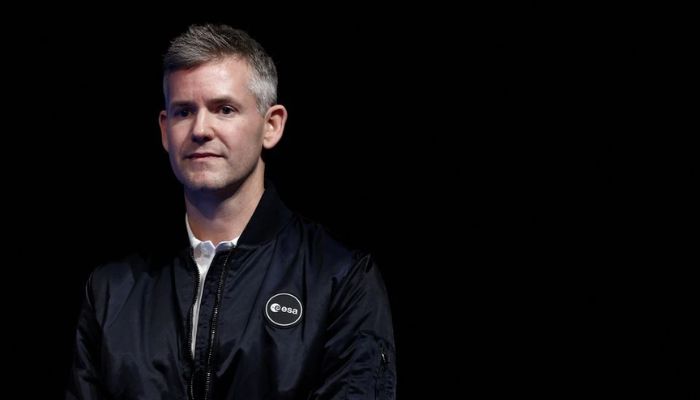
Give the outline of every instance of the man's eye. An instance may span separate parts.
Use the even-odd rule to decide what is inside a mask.
[[[192,110],[188,108],[175,108],[172,112],[173,117],[181,118],[185,118],[191,116],[192,114]]]
[[[223,106],[221,109],[221,113],[226,114],[232,114],[236,111],[235,108],[234,108],[230,106]]]

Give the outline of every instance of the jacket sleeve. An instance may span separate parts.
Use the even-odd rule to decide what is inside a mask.
[[[99,347],[101,334],[99,325],[97,320],[92,289],[92,274],[86,284],[86,293],[80,313],[76,331],[76,337],[73,362],[67,385],[66,400],[80,399],[88,400],[107,399],[100,387],[100,376],[99,372],[100,360],[100,352]]]
[[[391,315],[386,290],[378,269],[370,256],[366,255],[360,258],[341,281],[337,283],[330,306],[330,314],[321,369],[322,373],[322,382],[310,398],[314,400],[376,400],[395,399],[396,383],[395,351]]]

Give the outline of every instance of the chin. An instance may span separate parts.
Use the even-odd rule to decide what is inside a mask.
[[[211,176],[204,179],[201,176],[196,179],[188,179],[183,183],[187,190],[193,192],[216,192],[227,191],[232,188],[237,186],[235,182],[233,182],[229,179],[221,179],[220,176],[218,180]]]
[[[228,173],[220,173],[222,171],[217,171],[218,173],[212,173],[212,171],[208,171],[204,173],[193,173],[191,172],[183,174],[178,178],[187,191],[196,192],[220,192],[224,191],[229,192],[236,189],[245,182],[247,177],[236,174]]]
[[[189,191],[218,191],[223,189],[227,186],[225,185],[213,182],[189,182],[185,185]]]
[[[192,191],[207,191],[218,190],[225,186],[221,184],[220,179],[216,179],[210,176],[204,176],[197,174],[199,175],[187,175],[180,177],[180,181],[187,190]]]

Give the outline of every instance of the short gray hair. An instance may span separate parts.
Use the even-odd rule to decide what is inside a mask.
[[[249,88],[256,97],[257,110],[263,115],[277,100],[277,85],[278,81],[277,72],[274,62],[261,45],[245,32],[226,25],[218,25],[206,24],[204,25],[191,25],[188,30],[174,39],[164,57],[163,68],[163,89],[167,103],[168,91],[168,76],[175,71],[193,68],[212,61],[218,61],[230,56],[239,57],[247,62],[252,71]]]

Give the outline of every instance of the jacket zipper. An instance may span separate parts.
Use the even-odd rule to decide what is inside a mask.
[[[214,346],[216,335],[219,311],[225,278],[227,272],[228,262],[230,257],[236,250],[235,246],[228,253],[224,261],[221,273],[219,278],[214,307],[212,313],[209,336],[209,348],[205,366],[206,370],[206,375],[204,387],[204,400],[209,399],[209,392],[211,384],[212,370],[213,369],[212,365]]]
[[[190,247],[188,253],[192,262],[191,265],[194,271],[194,280],[195,286],[193,300],[189,311],[187,327],[188,326],[186,346],[185,352],[190,363],[192,372],[188,385],[188,390],[190,394],[190,399],[195,400],[194,390],[195,368],[194,356],[192,353],[192,342],[193,338],[192,334],[193,328],[193,316],[194,308],[199,290],[200,284],[200,275],[194,259],[193,251]]]
[[[389,362],[386,350],[382,344],[380,344],[380,364],[378,369],[377,384],[375,387],[375,395],[377,399],[383,398],[382,390],[383,391],[385,390],[384,385],[385,385],[384,378],[385,371]]]

